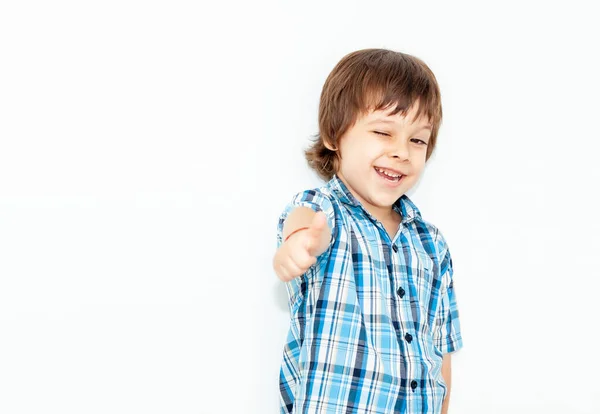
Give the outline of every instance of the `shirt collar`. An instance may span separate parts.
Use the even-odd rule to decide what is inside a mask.
[[[335,174],[327,185],[332,192],[336,194],[340,201],[351,206],[361,208],[367,216],[373,218],[372,216],[353,195],[347,187],[336,174]],[[422,221],[421,213],[414,203],[410,199],[407,195],[402,195],[393,205],[394,210],[401,215],[403,224],[407,224],[417,219]]]

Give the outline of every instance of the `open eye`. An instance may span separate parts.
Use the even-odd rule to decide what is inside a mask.
[[[412,141],[410,142],[414,142],[420,145],[424,145],[427,146],[428,144],[428,143],[420,139],[414,138],[410,140]]]

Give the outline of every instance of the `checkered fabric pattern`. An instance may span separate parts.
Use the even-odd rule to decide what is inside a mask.
[[[462,347],[462,341],[453,278],[452,260],[446,242],[437,228],[423,220],[419,211],[405,194],[392,207],[403,217],[397,235],[388,235],[382,224],[365,210],[339,178],[335,175],[325,186],[296,194],[280,216],[277,235],[278,247],[282,242],[283,224],[290,212],[300,205],[325,212],[333,235],[330,246],[304,275],[286,283],[291,319],[280,371],[280,413],[350,413],[373,414],[406,413],[413,414],[440,413],[447,390],[441,372],[443,354],[454,352]]]

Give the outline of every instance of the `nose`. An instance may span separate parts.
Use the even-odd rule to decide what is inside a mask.
[[[390,156],[394,158],[399,159],[401,162],[405,162],[409,160],[410,152],[409,147],[407,142],[403,142],[403,140],[397,140],[394,144],[390,151]]]

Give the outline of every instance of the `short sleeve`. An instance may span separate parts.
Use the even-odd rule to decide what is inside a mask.
[[[463,345],[454,283],[453,274],[452,259],[448,248],[443,241],[443,254],[440,266],[440,273],[442,276],[442,285],[440,293],[440,302],[436,313],[434,333],[434,340],[435,346],[444,354],[458,351]]]
[[[328,196],[317,189],[312,189],[301,192],[295,195],[291,201],[289,202],[280,216],[278,221],[277,232],[277,248],[279,248],[283,242],[283,230],[285,221],[292,211],[299,207],[306,207],[310,208],[316,212],[323,211],[326,215],[327,219],[327,223],[332,232],[332,242],[334,238],[335,220],[335,212],[331,201]]]

